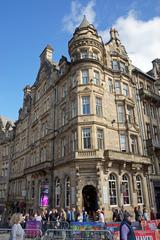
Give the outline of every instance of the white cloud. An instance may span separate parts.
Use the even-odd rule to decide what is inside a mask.
[[[96,14],[94,10],[95,2],[95,0],[91,0],[84,6],[77,0],[73,0],[71,3],[71,13],[63,17],[63,23],[64,27],[63,28],[64,30],[69,32],[72,33],[74,32],[75,28],[79,26],[82,20],[84,15],[86,15],[87,19],[90,23],[94,24],[95,20]]]
[[[149,71],[152,67],[151,61],[156,58],[160,57],[159,53],[160,45],[160,17],[154,17],[154,18],[147,21],[143,21],[137,18],[136,13],[132,11],[130,11],[127,17],[121,17],[117,19],[114,25],[114,27],[118,30],[122,44],[124,45],[133,64],[138,67],[144,71]],[[104,31],[99,32],[102,37],[104,41],[108,40],[109,34],[109,29],[107,29]]]
[[[130,11],[127,16],[122,16],[117,19],[113,25],[117,29],[119,33],[122,44],[124,45],[133,64],[138,67],[144,71],[149,71],[152,67],[151,61],[156,58],[160,57],[159,53],[160,45],[160,17],[155,17],[147,21],[140,20],[134,11]],[[96,14],[94,8],[96,4],[96,0],[90,0],[85,6],[81,4],[79,0],[72,0],[71,5],[71,13],[65,16],[63,20],[64,30],[70,32],[72,35],[77,25],[78,27],[83,18],[83,15],[85,15],[90,23],[94,24],[95,27],[97,27],[95,22]],[[101,32],[100,29],[97,29],[99,33],[102,37],[104,42],[108,41],[110,37],[109,36],[110,29],[108,28]]]

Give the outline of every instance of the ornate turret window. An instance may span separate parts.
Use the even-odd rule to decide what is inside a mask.
[[[88,58],[89,56],[88,55],[88,51],[86,49],[82,49],[84,50],[81,50],[81,59]]]
[[[89,82],[89,73],[87,69],[83,69],[85,70],[82,70],[82,84],[88,84]]]

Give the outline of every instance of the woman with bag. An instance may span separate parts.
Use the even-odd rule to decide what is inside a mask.
[[[22,214],[20,213],[16,213],[12,215],[10,222],[11,226],[12,226],[11,231],[11,232],[9,240],[24,240],[24,234],[25,234],[23,229],[20,223],[22,222]]]

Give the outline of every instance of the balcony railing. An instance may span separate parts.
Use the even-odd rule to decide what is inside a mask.
[[[103,150],[80,150],[82,151],[78,151],[74,153],[73,153],[72,157],[77,159],[77,158],[79,159],[84,158],[82,159],[87,158],[87,159],[90,158],[103,158],[104,152]]]
[[[118,161],[127,162],[137,163],[150,164],[150,159],[148,157],[140,155],[134,155],[136,154],[123,152],[112,150],[106,150],[104,153],[105,160],[106,159]]]
[[[159,106],[160,106],[160,95],[157,94],[153,92],[143,88],[140,88],[139,90],[139,94],[142,99],[150,100]]]

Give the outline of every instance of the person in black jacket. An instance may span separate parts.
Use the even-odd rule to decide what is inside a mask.
[[[120,226],[120,240],[136,240],[136,239],[133,229],[131,225],[131,219],[132,215],[130,213],[126,212],[124,212],[124,218]]]

